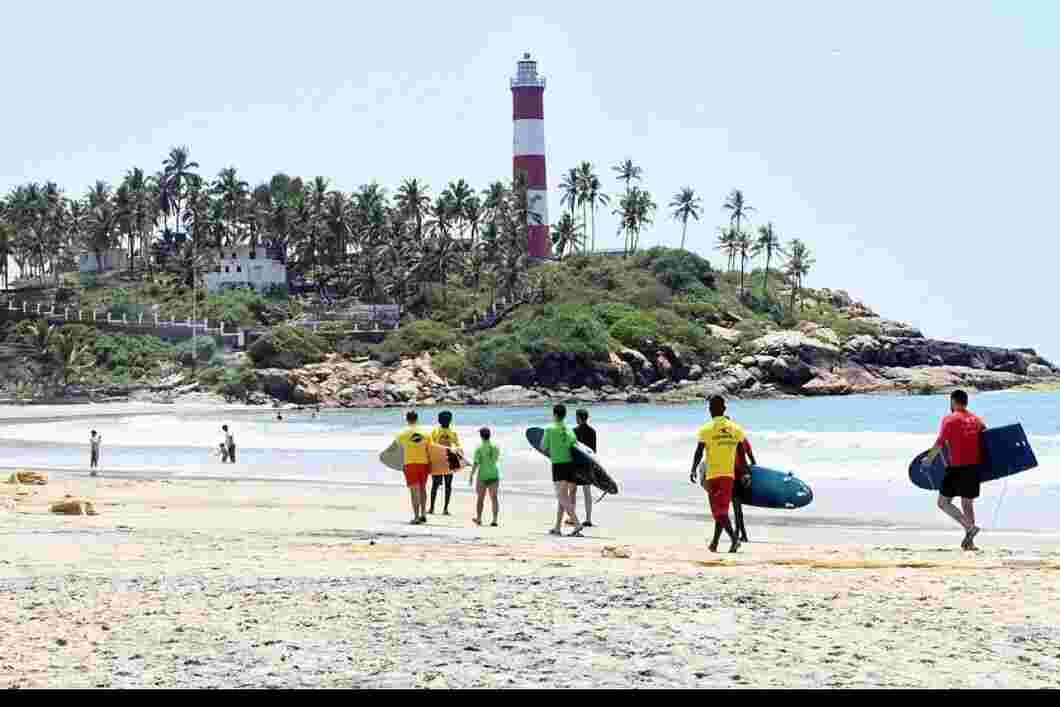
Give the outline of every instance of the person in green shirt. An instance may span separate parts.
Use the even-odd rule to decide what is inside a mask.
[[[572,519],[576,528],[571,532],[571,536],[581,536],[583,526],[579,521],[572,499],[576,489],[575,467],[571,451],[576,441],[575,435],[565,423],[566,408],[562,403],[553,407],[553,424],[545,428],[542,444],[543,450],[548,453],[552,463],[552,476],[557,497],[558,505],[555,525],[550,531],[551,535],[562,535],[561,528],[564,512]]]
[[[477,492],[476,515],[472,522],[480,526],[487,490],[490,496],[493,518],[491,526],[497,528],[499,511],[498,490],[500,475],[498,464],[500,449],[491,440],[491,431],[487,426],[480,429],[481,444],[474,453],[472,470],[469,479],[469,485],[474,484],[477,475],[476,494]]]

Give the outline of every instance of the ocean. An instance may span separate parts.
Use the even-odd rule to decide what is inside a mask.
[[[276,410],[219,410],[191,413],[159,406],[146,413],[92,417],[82,408],[77,419],[31,419],[32,408],[0,409],[0,465],[87,473],[89,430],[103,433],[102,472],[107,475],[145,475],[175,478],[202,477],[306,481],[324,483],[404,485],[400,474],[381,467],[376,457],[403,425],[404,409],[323,411],[314,419],[310,412],[284,411],[284,421],[276,421]],[[860,396],[774,400],[730,401],[729,415],[747,430],[760,464],[793,472],[812,487],[815,501],[807,508],[795,511],[750,509],[749,524],[758,513],[781,519],[793,515],[828,522],[905,527],[956,527],[934,507],[934,494],[912,487],[907,475],[909,460],[932,444],[942,416],[949,410],[947,395],[926,396]],[[591,422],[598,430],[601,461],[620,485],[620,495],[674,513],[702,511],[703,492],[687,480],[697,429],[708,417],[705,404],[670,406],[630,405],[590,407]],[[1060,530],[1060,395],[1055,393],[997,392],[974,394],[970,408],[993,426],[1022,422],[1041,466],[1012,478],[985,484],[977,510],[979,524],[986,528],[1020,531]],[[551,494],[548,462],[529,447],[523,435],[527,427],[547,424],[549,408],[471,408],[454,408],[455,425],[467,449],[474,449],[480,427],[489,426],[502,450],[502,492]],[[236,434],[238,465],[220,464],[212,454],[222,439],[221,425],[227,423]],[[420,410],[422,423],[432,426],[440,408]],[[460,474],[454,488],[466,489],[466,477]],[[13,409],[24,419],[10,420]],[[606,512],[606,499],[596,514]]]

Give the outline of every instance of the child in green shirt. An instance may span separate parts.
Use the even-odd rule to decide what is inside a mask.
[[[545,429],[541,447],[548,453],[552,463],[552,476],[558,503],[555,526],[548,532],[552,535],[561,536],[561,524],[565,512],[576,525],[570,536],[581,536],[583,526],[579,521],[571,498],[576,490],[575,464],[572,457],[571,450],[577,439],[565,422],[566,408],[562,403],[553,407],[553,424]]]
[[[472,470],[469,479],[469,485],[474,483],[477,475],[476,493],[477,491],[476,516],[472,521],[477,525],[481,525],[481,518],[484,506],[485,494],[489,491],[493,516],[491,526],[498,527],[499,504],[497,495],[500,477],[498,465],[500,450],[491,440],[491,432],[488,427],[484,427],[479,431],[482,442],[474,454]]]

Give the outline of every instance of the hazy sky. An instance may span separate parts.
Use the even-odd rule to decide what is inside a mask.
[[[204,2],[185,0],[177,4],[108,1],[5,4],[0,56],[5,94],[0,119],[0,191],[29,180],[53,179],[74,195],[100,177],[114,183],[133,164],[155,171],[170,145],[187,143],[207,174],[233,164],[252,185],[281,170],[299,176],[325,175],[345,191],[374,179],[393,189],[403,177],[421,176],[437,191],[459,176],[479,187],[510,175],[512,131],[508,80],[522,51],[532,51],[548,81],[545,104],[551,218],[558,217],[560,172],[584,159],[594,162],[617,193],[609,166],[629,156],[645,169],[644,185],[662,207],[655,227],[641,237],[644,245],[679,243],[680,230],[663,209],[680,186],[691,185],[704,198],[704,218],[690,227],[689,246],[720,261],[712,245],[725,193],[737,186],[786,240],[797,235],[812,245],[818,260],[808,285],[845,288],[885,316],[917,323],[929,336],[1002,346],[1032,346],[1060,360],[1060,329],[1055,312],[1060,232],[1053,218],[1060,160],[1060,1],[849,2],[521,3]],[[610,213],[598,218],[598,245],[621,246]]]

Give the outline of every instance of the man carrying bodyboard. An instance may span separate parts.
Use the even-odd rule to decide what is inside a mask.
[[[950,397],[951,413],[943,418],[939,435],[935,444],[923,462],[930,465],[944,448],[948,448],[948,460],[937,502],[938,508],[955,520],[965,529],[966,533],[961,545],[962,550],[978,550],[973,541],[981,529],[975,525],[974,501],[980,494],[980,467],[984,460],[982,450],[982,434],[986,427],[982,419],[967,410],[968,396],[964,390],[955,390]],[[962,510],[958,510],[951,501],[959,495],[962,500]]]

